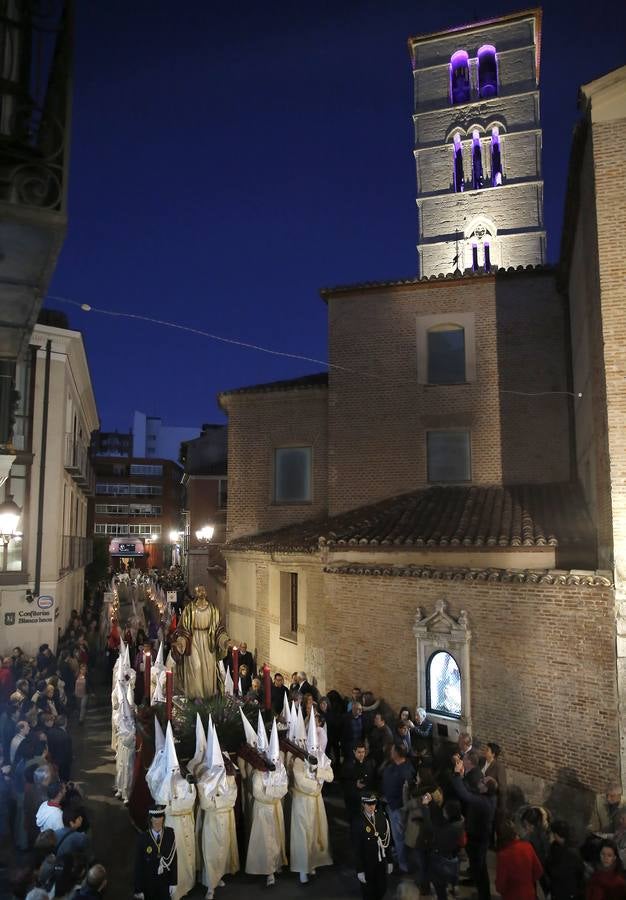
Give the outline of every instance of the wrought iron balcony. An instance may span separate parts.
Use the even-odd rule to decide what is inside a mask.
[[[83,490],[86,494],[93,495],[95,490],[95,477],[89,456],[88,449],[79,442],[75,440],[71,434],[65,434],[65,447],[64,468],[71,474],[75,481]]]
[[[62,540],[61,564],[60,569],[61,573],[82,568],[92,562],[93,558],[93,542],[92,538],[66,535],[63,535]]]
[[[66,171],[71,49],[70,32],[70,4],[65,0],[17,0],[13,3],[3,3],[0,12],[0,56],[2,63],[0,70],[0,199],[13,204],[63,212],[66,204]]]

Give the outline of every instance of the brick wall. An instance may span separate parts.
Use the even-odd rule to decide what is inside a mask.
[[[428,428],[470,428],[472,433],[472,481],[478,484],[562,481],[569,479],[569,404],[565,396],[525,397],[501,393],[501,389],[535,393],[566,389],[566,369],[564,309],[550,272],[526,272],[366,290],[334,295],[329,299],[329,359],[351,371],[331,370],[329,390],[329,509],[332,514],[427,485],[425,435]],[[467,385],[417,385],[417,315],[473,313],[475,318],[476,381]]]
[[[446,598],[450,615],[457,616],[462,608],[467,612],[472,633],[471,662],[472,719],[475,735],[482,740],[495,740],[503,746],[509,767],[548,781],[556,781],[562,768],[573,768],[585,786],[599,792],[619,772],[613,600],[612,590],[518,584],[443,583],[395,577],[354,576],[326,574],[324,592],[326,689],[335,688],[346,695],[355,682],[383,697],[396,708],[416,703],[416,641],[411,630],[418,605],[426,616],[434,611],[437,599]]]
[[[228,395],[223,400],[229,416],[227,540],[241,535],[273,529],[324,514],[327,508],[327,389],[318,387],[264,393],[256,392]],[[312,446],[312,502],[305,504],[290,504],[280,505],[273,503],[274,453],[275,447],[290,446]]]

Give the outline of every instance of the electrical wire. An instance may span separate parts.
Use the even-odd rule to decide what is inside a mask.
[[[301,354],[273,349],[256,344],[222,336],[191,326],[160,319],[140,314],[117,311],[97,307],[58,295],[48,295],[46,299],[75,306],[85,312],[94,312],[113,317],[145,322],[151,324],[171,328],[193,334],[223,343],[280,357],[318,364],[332,369],[367,378],[388,382],[390,380],[369,372],[364,372]],[[581,392],[561,391],[543,391],[535,392],[500,389],[498,393],[532,397],[553,396],[558,395],[569,396],[579,400],[583,396]]]

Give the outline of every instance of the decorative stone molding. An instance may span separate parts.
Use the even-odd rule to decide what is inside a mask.
[[[450,568],[412,565],[407,566],[344,564],[326,565],[323,570],[327,574],[407,577],[433,580],[450,581],[488,582],[560,585],[583,587],[608,588],[614,586],[609,572],[604,571],[560,570],[527,570]]]
[[[470,643],[471,639],[471,630],[466,612],[462,610],[456,619],[447,612],[447,601],[441,597],[436,603],[434,612],[424,618],[419,606],[416,611],[413,629],[417,645],[417,703],[428,710],[427,683],[427,668],[430,660],[434,653],[442,650],[448,652],[455,660],[459,668],[461,676],[461,717],[457,718],[429,711],[428,716],[434,722],[435,738],[437,738],[437,725],[445,725],[448,730],[448,738],[454,740],[461,731],[471,731]]]

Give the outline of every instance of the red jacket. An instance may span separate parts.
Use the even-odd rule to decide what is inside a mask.
[[[502,900],[536,900],[536,883],[543,873],[543,868],[531,844],[526,841],[515,839],[497,853],[496,889],[501,896]]]
[[[3,666],[0,670],[0,702],[7,702],[14,689],[15,683],[13,674],[10,668],[6,668]]]
[[[612,870],[603,870],[599,869],[592,874],[587,886],[586,896],[587,900],[625,900],[626,896],[626,880],[623,873]]]

